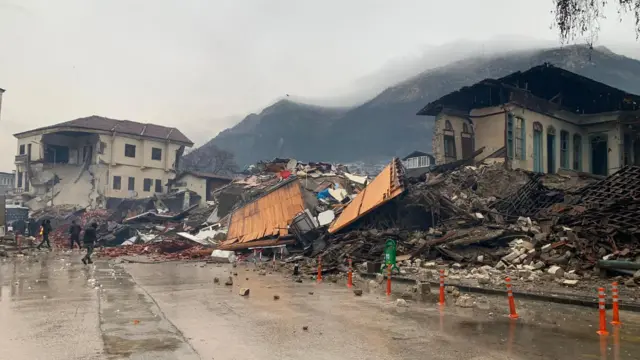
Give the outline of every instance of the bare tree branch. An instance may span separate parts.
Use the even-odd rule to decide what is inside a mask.
[[[555,8],[554,12],[555,16],[555,23],[559,29],[561,40],[565,42],[572,40],[579,36],[587,36],[587,40],[591,45],[595,40],[600,30],[600,20],[605,19],[604,9],[612,3],[617,3],[620,17],[625,14],[632,13],[635,19],[634,28],[636,35],[636,39],[640,38],[640,0],[554,0]]]

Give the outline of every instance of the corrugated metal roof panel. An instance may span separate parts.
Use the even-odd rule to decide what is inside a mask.
[[[282,186],[246,205],[232,213],[227,239],[223,244],[223,246],[229,245],[235,242],[244,243],[260,239],[269,236],[288,235],[286,228],[295,215],[304,210],[305,206],[301,188],[297,179]]]
[[[356,197],[343,211],[340,215],[329,228],[329,233],[335,233],[341,230],[376,208],[401,194],[405,190],[401,173],[403,170],[402,165],[399,159],[394,158],[390,164],[384,168],[378,176],[369,184]]]

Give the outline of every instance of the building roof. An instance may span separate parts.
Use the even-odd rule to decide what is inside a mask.
[[[329,233],[335,233],[345,228],[380,206],[396,197],[405,191],[402,165],[398,159],[394,158],[391,163],[384,168],[377,177],[360,192],[348,205],[331,225],[329,229]]]
[[[433,158],[433,155],[430,154],[425,152],[419,151],[413,151],[413,152],[406,156],[402,159],[404,161],[410,158],[425,156],[427,156]]]
[[[448,94],[428,104],[416,114],[421,115],[436,115],[444,109],[449,108],[467,112],[475,108],[496,106],[509,102],[513,93],[519,93],[525,96],[529,94],[556,104],[562,109],[578,114],[593,114],[617,111],[632,111],[640,109],[640,96],[632,94],[561,68],[546,63],[522,72],[516,72],[499,79],[487,79],[470,86],[464,87],[457,91]]]
[[[47,130],[54,130],[58,128],[81,130],[94,130],[119,133],[123,134],[147,137],[157,139],[168,140],[181,143],[192,146],[193,142],[177,129],[154,124],[147,124],[126,120],[118,120],[94,115],[87,117],[68,121],[23,132],[14,134],[16,138],[30,133]]]
[[[281,185],[253,201],[234,211],[231,217],[227,239],[222,245],[227,246],[236,243],[244,243],[269,237],[274,238],[288,234],[288,226],[294,217],[306,208],[300,184],[297,178],[293,178],[292,180],[281,183]]]
[[[176,176],[172,181],[176,181],[182,177],[186,175],[191,175],[195,177],[209,179],[221,180],[225,180],[229,182],[233,181],[233,178],[216,174],[212,173],[196,171],[184,171],[186,172],[182,172]]]

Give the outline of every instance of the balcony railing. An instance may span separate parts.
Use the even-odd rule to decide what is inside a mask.
[[[23,164],[27,162],[27,154],[23,154],[21,155],[16,155],[15,158],[15,164]]]

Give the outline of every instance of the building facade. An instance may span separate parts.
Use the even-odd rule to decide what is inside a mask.
[[[508,166],[543,173],[554,173],[561,169],[589,172],[600,175],[608,175],[629,164],[640,164],[640,97],[550,65],[545,64],[495,80],[490,79],[447,95],[425,107],[417,114],[435,116],[434,132],[432,145],[436,163],[440,164],[472,157],[476,150],[482,149],[482,154],[476,157],[508,162]]]
[[[0,195],[4,195],[13,192],[15,178],[15,174],[13,173],[4,172],[0,172]]]
[[[15,162],[16,168],[15,183],[16,191],[28,200],[38,198],[38,202],[49,201],[55,204],[99,205],[107,198],[143,198],[166,192],[166,183],[175,177],[180,158],[186,148],[194,144],[177,129],[157,125],[93,116],[16,134],[17,144]]]

